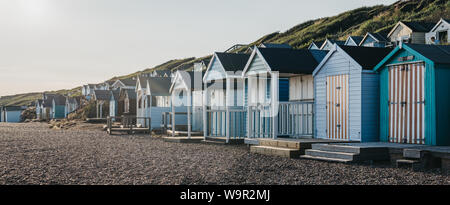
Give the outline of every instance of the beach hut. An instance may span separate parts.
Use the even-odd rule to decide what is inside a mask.
[[[151,119],[150,129],[157,128],[161,128],[162,123],[162,116],[164,112],[170,112],[170,94],[169,90],[171,85],[171,77],[149,77],[147,78],[139,77],[137,83],[136,89],[137,97],[137,117],[150,117]],[[145,119],[138,119],[138,124],[145,124]]]
[[[119,99],[118,106],[118,113],[120,116],[124,115],[129,116],[136,116],[136,104],[137,106],[136,99],[136,94],[135,87],[132,88],[134,89],[120,89]]]
[[[432,28],[430,32],[426,33],[426,43],[429,44],[438,44],[436,45],[443,44],[448,44],[450,41],[450,19],[443,19],[441,18],[439,22]]]
[[[51,119],[61,119],[65,117],[65,113],[66,107],[65,109],[66,101],[66,97],[62,95],[57,94],[53,96],[52,103]]]
[[[131,78],[123,79],[116,80],[110,87],[110,89],[114,90],[127,89],[135,89],[136,85],[136,78],[134,77]]]
[[[324,41],[312,41],[310,45],[309,44],[308,49],[311,49],[320,50],[320,48],[324,43]]]
[[[186,116],[187,122],[186,127],[187,135],[189,139],[194,131],[196,135],[202,131],[203,121],[202,117],[203,99],[203,85],[202,81],[203,77],[203,72],[197,72],[177,71],[174,79],[172,83],[169,91],[171,95],[171,114],[172,116],[171,120],[172,136],[175,136],[176,128],[176,120],[178,123],[179,120],[176,116],[178,112],[181,115]],[[177,111],[179,110],[184,110],[181,112]]]
[[[22,106],[2,106],[4,107],[0,107],[1,111],[1,122],[5,122],[14,123],[21,122],[21,117],[22,111],[26,109],[26,107]]]
[[[169,78],[174,77],[173,74],[170,70],[154,70],[150,75],[149,77],[167,77]]]
[[[436,45],[400,44],[373,69],[380,74],[380,140],[384,142],[435,145],[450,145],[450,138],[448,134],[450,131],[450,111],[449,107],[450,101],[450,46]]]
[[[40,120],[41,119],[42,119],[43,104],[43,100],[42,99],[38,99],[38,101],[37,99],[35,103],[36,111],[36,119]]]
[[[391,30],[388,34],[387,36],[390,41],[395,43],[395,45],[399,45],[400,42],[407,43],[421,44],[425,44],[426,43],[425,38],[426,33],[430,32],[431,30],[435,25],[435,23],[423,22],[417,22],[399,21]]]
[[[349,36],[346,40],[344,44],[344,45],[349,46],[359,46],[359,45],[361,42],[363,38],[362,36]]]
[[[372,33],[368,32],[361,41],[359,45],[359,46],[368,47],[389,47],[391,44],[390,40],[388,39],[387,34],[379,32],[380,33]]]
[[[66,97],[65,108],[65,114],[64,116],[66,117],[71,113],[77,110],[81,105],[81,98],[79,97]]]
[[[205,89],[203,105],[204,133],[205,140],[208,137],[226,137],[226,142],[229,142],[230,138],[244,138],[246,133],[245,119],[246,111],[244,107],[244,85],[245,81],[242,75],[242,72],[250,56],[249,54],[224,53],[216,52],[213,56],[203,78],[204,88]]]
[[[109,104],[108,104],[110,100],[110,95],[111,95],[110,91],[106,90],[94,90],[93,99],[96,103],[96,118],[104,118],[109,115],[108,114]]]
[[[326,54],[327,51],[302,49],[258,48],[255,47],[243,71],[243,77],[246,78],[245,92],[244,103],[247,108],[247,136],[250,138],[277,138],[278,135],[293,137],[313,137],[313,104],[314,104],[312,72]]]
[[[392,49],[388,48],[341,46],[335,44],[323,60],[313,72],[314,79],[315,105],[315,133],[317,138],[336,140],[368,142],[374,141],[378,141],[379,85],[379,76],[372,70],[374,66],[384,58]]]
[[[119,100],[120,90],[111,90],[110,92],[109,109],[109,116],[112,117],[118,117],[122,114],[119,114]]]
[[[326,50],[326,51],[330,50],[333,46],[335,44],[340,45],[344,45],[345,43],[345,41],[341,41],[329,39],[326,39],[322,45],[321,44],[320,50]]]

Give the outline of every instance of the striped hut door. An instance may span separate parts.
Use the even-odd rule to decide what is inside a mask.
[[[328,76],[327,79],[327,135],[329,139],[344,140],[349,140],[348,133],[348,75],[338,75],[336,76]]]
[[[397,143],[420,144],[424,144],[424,106],[425,102],[424,95],[424,67],[423,63],[417,63],[413,64],[406,64],[391,66],[389,69],[389,136],[389,142]]]

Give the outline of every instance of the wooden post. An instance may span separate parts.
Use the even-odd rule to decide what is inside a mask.
[[[225,98],[225,102],[226,114],[225,118],[226,122],[225,121],[226,135],[226,143],[229,143],[231,129],[230,128],[230,112],[229,107],[232,103],[233,99],[230,99],[230,93],[231,87],[230,78],[226,78],[226,83]]]
[[[191,124],[192,126],[191,117],[192,101],[192,94],[190,93],[194,92],[192,90],[188,90],[187,95],[188,99],[187,100],[187,111],[188,119],[187,117],[188,123],[187,122],[188,126],[188,139],[191,139]]]
[[[275,71],[276,72],[271,72],[271,106],[273,123],[272,124],[272,133],[273,139],[277,139],[278,129],[278,111],[279,95],[278,91],[279,87],[279,73]]]
[[[96,101],[96,117],[99,118],[99,111],[98,107],[99,105],[98,101]]]
[[[251,128],[252,128],[251,123],[252,125],[251,106],[251,77],[248,77],[247,80],[247,137],[250,138],[252,137]],[[245,79],[244,80],[245,82]],[[245,91],[245,88],[244,89]]]
[[[103,114],[102,116],[103,113],[102,112],[103,105],[103,102],[100,102],[100,113],[99,118],[102,118]]]
[[[172,137],[175,137],[175,112],[174,101],[174,97],[173,93],[171,99],[172,114]]]
[[[146,116],[150,118],[149,127],[151,132],[152,127],[151,120],[152,106],[152,95],[150,95],[150,102],[148,103],[150,103],[147,109],[149,109],[149,116]]]
[[[203,102],[203,130],[204,140],[206,140],[208,130],[208,124],[207,119],[208,121],[207,115],[207,111],[208,95],[208,91],[207,82],[205,82],[204,85]]]

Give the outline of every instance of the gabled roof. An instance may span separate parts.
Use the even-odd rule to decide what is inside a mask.
[[[94,90],[94,98],[95,100],[99,100],[108,101],[110,98],[110,91],[106,90]]]
[[[210,60],[218,62],[222,67],[224,69],[222,70],[223,74],[221,74],[221,78],[227,78],[229,73],[227,72],[233,72],[233,76],[238,71],[243,71],[246,65],[249,58],[250,58],[250,54],[236,53],[231,53],[215,52]],[[212,68],[213,69],[214,64],[210,63],[209,64],[202,80],[206,81]]]
[[[133,89],[121,89],[120,92],[120,96],[125,95],[127,95],[129,99],[136,99],[136,91]]]
[[[177,71],[175,77],[175,78],[170,87],[169,91],[172,92],[175,85],[179,83],[182,83],[185,87],[186,89],[195,90],[203,90],[203,84],[202,80],[205,73],[203,72],[182,71]]]
[[[126,86],[135,86],[136,84],[136,80],[132,79],[133,78],[129,78],[127,79],[121,79],[120,81]]]
[[[227,71],[241,71],[244,69],[247,62],[250,56],[249,54],[228,53],[226,53],[216,52],[215,54],[217,58],[222,65],[226,72]]]
[[[341,46],[339,47],[343,50],[350,56],[360,65],[361,65],[363,69],[367,70],[371,70],[386,56],[393,50],[392,48],[388,48],[368,47],[361,47],[345,46]]]
[[[370,37],[377,41],[378,42],[389,42],[389,39],[388,39],[386,34],[381,32],[375,33],[368,32],[363,38],[360,42],[359,45],[360,46],[365,42],[368,37]]]
[[[110,97],[111,95],[110,100],[111,98],[112,96],[116,102],[117,101],[119,100],[120,90],[111,90],[110,93]]]
[[[65,105],[66,99],[66,97],[62,95],[55,95],[53,98],[54,103],[55,101],[55,105]]]
[[[171,86],[171,78],[163,77],[151,77],[147,79],[149,84],[151,96],[170,96],[170,94],[169,90]]]
[[[359,65],[363,70],[370,70],[387,55],[392,51],[392,48],[367,47],[351,46],[345,46],[334,44],[333,48],[328,53],[325,57],[316,68],[313,73],[314,77],[318,73],[332,55],[337,51],[343,52],[346,57],[351,61],[349,62],[355,65]]]
[[[350,40],[351,40],[357,45],[359,45],[361,41],[362,41],[364,37],[360,36],[349,36],[346,41],[345,43],[346,43]]]
[[[53,97],[54,96],[50,97],[47,97],[47,99],[43,100],[43,107],[52,107]]]
[[[402,43],[402,44],[398,46],[392,51],[381,61],[377,64],[373,70],[377,71],[378,70],[387,62],[399,51],[403,49],[405,49],[412,53],[416,55],[420,55],[426,58],[435,63],[440,64],[450,64],[450,45],[439,45],[417,44],[408,44]]]
[[[320,61],[322,56],[327,53],[325,51],[302,49],[285,49],[263,48],[256,48],[250,59],[244,72],[247,71],[255,55],[260,55],[270,68],[273,71],[278,71],[279,73],[296,74],[311,74]]]
[[[345,43],[345,41],[334,40],[330,39],[326,39],[320,47],[321,50],[323,50],[325,46],[329,43],[333,45],[334,44],[340,45],[344,45]]]
[[[157,70],[153,71],[153,74],[157,76],[154,77],[163,77],[165,76],[170,77],[172,72],[169,70]]]
[[[445,23],[450,24],[450,19],[445,19],[441,18],[438,22],[439,23],[436,23],[432,29],[429,31],[435,31],[440,24],[444,22],[447,22]]]
[[[257,47],[264,48],[287,48],[291,49],[292,47],[288,44],[282,44],[266,43],[262,43]]]
[[[325,41],[312,41],[308,48],[309,49],[311,49],[312,46],[316,46],[318,48],[316,49],[320,49],[322,45],[323,45]]]
[[[402,25],[407,27],[408,28],[413,32],[428,32],[432,30],[432,29],[435,25],[435,23],[425,22],[407,21],[399,21],[392,29],[388,34],[387,36],[390,37],[395,30],[396,30],[398,26]]]
[[[435,23],[425,22],[409,22],[403,21],[402,23],[406,25],[408,27],[414,32],[428,32],[434,27]]]

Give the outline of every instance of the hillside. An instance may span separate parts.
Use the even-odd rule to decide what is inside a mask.
[[[320,41],[326,38],[339,39],[343,40],[349,35],[357,35],[361,36],[368,32],[378,32],[382,31],[387,32],[400,20],[411,21],[425,21],[436,22],[441,18],[450,18],[450,1],[444,0],[412,0],[408,1],[400,1],[391,5],[386,6],[382,5],[370,7],[364,7],[345,12],[335,16],[311,20],[297,25],[287,31],[268,34],[249,44],[250,47],[264,42],[269,43],[286,43],[296,48],[306,48],[313,40]],[[194,63],[210,57],[210,55],[198,58],[193,57],[189,58],[171,60],[157,66],[123,76],[117,76],[110,79],[119,79],[126,78],[141,73],[146,73],[155,70],[161,70],[166,69],[175,70],[180,69],[187,70],[192,69]],[[0,105],[25,105],[36,99],[41,94],[32,93],[1,97]],[[70,91],[79,93],[81,88],[75,88]],[[244,51],[249,46],[240,48],[235,51]],[[66,89],[61,91],[54,91],[60,93],[68,93]]]

